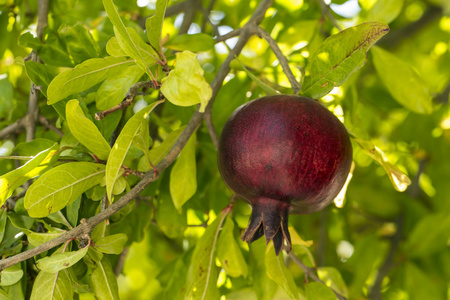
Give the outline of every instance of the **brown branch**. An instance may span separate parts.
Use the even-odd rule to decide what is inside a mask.
[[[170,6],[166,9],[165,17],[168,17],[180,14],[186,10],[187,4],[188,1],[183,1]]]
[[[403,217],[401,214],[396,221],[397,229],[396,233],[390,238],[391,242],[390,249],[383,263],[377,272],[377,276],[370,290],[369,295],[369,299],[376,300],[382,300],[382,296],[381,292],[383,279],[387,276],[389,272],[394,265],[394,256],[397,250],[402,239]]]
[[[39,118],[39,122],[47,128],[53,131],[58,134],[58,135],[62,137],[64,134],[63,132],[54,125],[46,118],[42,115],[39,115],[38,118]]]
[[[221,36],[219,36],[215,39],[215,43],[218,43],[223,42],[227,40],[240,35],[242,28],[238,28],[238,29],[232,31],[228,33]]]
[[[287,77],[295,94],[299,93],[301,89],[301,87],[299,83],[296,79],[289,66],[288,62],[286,58],[283,54],[281,50],[276,42],[263,28],[259,27],[258,28],[258,34],[260,37],[265,39],[268,43],[270,47],[278,59],[283,71]]]
[[[101,111],[95,114],[95,118],[96,120],[100,120],[102,119],[108,115],[118,110],[123,109],[131,105],[132,102],[138,93],[139,89],[156,88],[153,82],[154,81],[147,81],[143,82],[139,82],[131,86],[126,95],[123,101],[117,105],[113,107],[103,111]]]
[[[10,135],[12,135],[19,132],[20,131],[24,128],[25,120],[25,118],[22,118],[11,124],[1,130],[0,131],[0,139],[2,139]]]
[[[194,20],[196,14],[198,10],[202,9],[202,5],[201,1],[197,0],[186,0],[186,6],[189,9],[185,9],[184,12],[183,20],[179,30],[178,34],[183,34],[187,33],[190,27]]]
[[[206,27],[206,23],[210,22],[209,17],[212,10],[216,1],[217,0],[210,0],[210,2],[208,8],[204,11],[204,15],[201,28],[201,31],[204,32]]]
[[[150,170],[130,191],[110,206],[96,215],[86,220],[83,218],[78,226],[54,239],[29,250],[7,258],[0,261],[0,271],[8,267],[47,251],[71,239],[80,238],[85,239],[96,226],[103,221],[109,218],[135,198],[148,184],[159,179],[154,170]],[[238,55],[248,40],[250,36],[256,32],[256,27],[264,17],[266,11],[274,1],[272,0],[262,0],[250,20],[243,28],[243,33],[235,47],[229,54],[216,75],[211,85],[213,92],[212,97],[208,105],[207,109],[211,110],[214,99],[223,83],[224,80],[230,69],[229,64],[234,57]],[[164,171],[177,157],[191,136],[201,124],[204,114],[196,111],[192,117],[168,154],[160,161],[156,167],[158,174]]]
[[[114,273],[116,276],[117,277],[120,275],[124,266],[127,255],[129,251],[129,247],[126,247],[121,253],[118,258],[116,265],[114,269]]]
[[[331,12],[330,7],[323,1],[325,0],[318,0],[319,3],[322,9],[322,14],[323,18],[325,15],[328,19],[333,25],[335,27],[340,31],[342,31],[342,29]]]
[[[307,266],[295,255],[291,252],[288,252],[289,257],[300,267],[305,274],[307,276],[313,280],[320,283],[325,284],[315,273],[313,269]],[[338,299],[341,300],[346,300],[347,298],[336,291],[334,289],[330,288],[335,294]]]

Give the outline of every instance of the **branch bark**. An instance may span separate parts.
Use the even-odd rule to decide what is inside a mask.
[[[82,238],[86,237],[96,226],[113,215],[135,198],[147,185],[158,179],[157,175],[164,171],[177,157],[191,136],[197,129],[203,120],[204,114],[197,110],[192,117],[168,154],[160,161],[156,167],[157,174],[154,170],[147,172],[143,178],[126,194],[110,206],[87,220],[83,219],[78,226],[56,238],[34,248],[13,256],[0,260],[0,271],[8,267],[47,251],[71,239]],[[230,69],[229,64],[234,57],[238,55],[248,40],[250,36],[256,32],[256,28],[259,23],[264,17],[266,11],[274,1],[272,0],[263,0],[258,6],[250,20],[244,27],[238,42],[235,47],[229,54],[216,75],[211,85],[213,92],[212,97],[206,109],[211,111],[214,100],[224,80]]]

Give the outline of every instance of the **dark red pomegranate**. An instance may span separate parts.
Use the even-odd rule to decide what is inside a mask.
[[[275,95],[261,98],[247,103],[238,108],[230,117],[223,130],[219,145],[218,164],[221,175],[228,186],[238,195],[249,201],[253,209],[248,226],[241,238],[250,243],[265,235],[267,244],[272,239],[277,256],[283,246],[289,251],[292,247],[288,230],[288,214],[305,214],[319,211],[332,202],[344,185],[351,167],[352,157],[352,147],[346,129],[336,116],[315,100],[291,95]]]

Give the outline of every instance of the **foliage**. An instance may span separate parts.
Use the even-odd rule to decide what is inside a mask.
[[[0,0],[0,157],[0,271],[0,299],[220,299],[351,299],[446,299],[450,282],[450,184],[450,110],[449,106],[450,74],[450,5],[444,0],[333,0],[329,6],[322,0],[236,0],[78,1],[54,0],[24,1]],[[289,217],[293,252],[275,255],[272,244],[265,245],[262,238],[247,246],[239,237],[248,222],[251,207],[240,199],[234,198],[221,179],[217,169],[216,140],[230,114],[241,104],[266,94],[296,93],[317,98],[344,122],[351,136],[354,150],[354,171],[347,187],[331,206],[316,214]]]

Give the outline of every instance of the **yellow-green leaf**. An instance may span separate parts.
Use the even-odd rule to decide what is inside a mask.
[[[98,129],[93,122],[86,117],[83,112],[79,104],[78,100],[74,99],[67,102],[66,107],[66,118],[68,126],[73,136],[83,145],[100,159],[102,160],[106,160],[111,150],[111,148]]]
[[[51,273],[40,271],[34,282],[33,288],[31,294],[30,300],[69,300],[73,299],[74,289],[73,282],[67,270],[63,270],[56,273]]]
[[[126,242],[127,242],[128,238],[126,234],[120,233],[121,234],[116,234],[107,236],[99,239],[100,240],[95,241],[95,249],[103,253],[114,254],[119,254],[122,252]]]
[[[196,141],[196,136],[194,133],[188,141],[177,159],[170,173],[170,192],[175,208],[179,210],[185,202],[191,198],[195,193],[197,189],[197,179],[195,151]]]
[[[77,251],[73,251],[61,253],[57,252],[51,255],[38,260],[36,263],[38,268],[43,271],[50,273],[55,273],[70,267],[79,261],[85,256],[87,252],[89,247],[87,246]]]
[[[179,106],[189,106],[201,103],[200,104],[200,112],[204,112],[205,109],[212,95],[212,90],[211,88],[203,76],[204,72],[199,63],[194,53],[187,51],[176,53],[176,67],[162,81],[161,91],[167,99],[172,103]]]
[[[72,202],[84,192],[95,185],[99,184],[105,172],[105,165],[86,162],[71,162],[59,166],[45,173],[32,184],[25,195],[24,206],[27,209],[30,216],[36,218],[47,217],[50,213],[58,211],[65,207],[67,204]]]
[[[153,48],[162,53],[161,37],[163,22],[168,0],[157,0],[155,7],[156,7],[154,15],[146,19],[146,31],[148,39]]]

